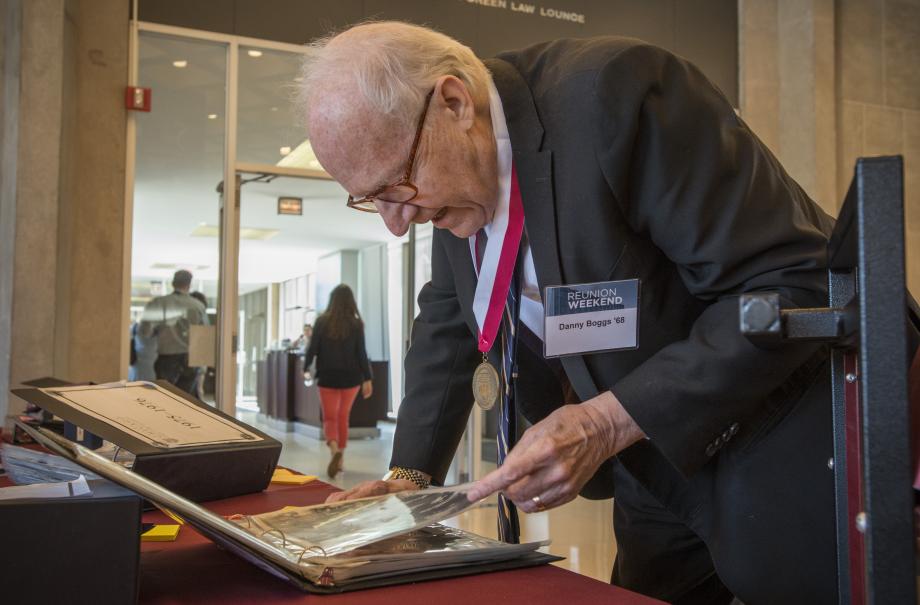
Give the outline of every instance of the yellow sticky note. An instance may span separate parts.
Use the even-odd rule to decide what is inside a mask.
[[[155,504],[160,510],[162,512],[167,516],[178,523],[180,525],[184,525],[184,520],[176,514],[165,508]]]
[[[141,536],[142,541],[152,541],[159,542],[174,541],[177,539],[180,529],[180,525],[168,524],[163,524],[161,525],[156,525]]]
[[[273,483],[284,485],[301,485],[315,480],[318,478],[313,475],[296,475],[285,469],[276,469],[273,474],[271,481]]]

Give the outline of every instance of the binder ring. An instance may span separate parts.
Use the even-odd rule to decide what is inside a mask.
[[[286,537],[284,533],[280,530],[275,528],[273,528],[263,532],[260,536],[261,537],[271,533],[276,533],[280,535],[282,540],[282,548],[286,548]]]
[[[322,547],[318,546],[312,546],[309,548],[305,548],[300,555],[297,560],[297,564],[300,565],[303,559],[307,552],[314,550],[318,550],[324,557],[328,557],[327,553]]]

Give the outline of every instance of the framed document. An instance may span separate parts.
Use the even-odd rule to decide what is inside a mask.
[[[80,386],[46,388],[40,390],[45,394],[64,403],[86,415],[111,425],[151,446],[169,449],[218,444],[247,443],[264,440],[262,436],[198,404],[192,402],[154,383],[141,381],[135,382]]]
[[[49,379],[32,388],[13,389],[12,394],[61,418],[66,422],[112,444],[115,449],[134,454],[133,471],[191,500],[208,501],[261,491],[268,486],[281,452],[281,443],[257,429],[197,399],[167,382],[124,382],[94,385],[76,385]]]

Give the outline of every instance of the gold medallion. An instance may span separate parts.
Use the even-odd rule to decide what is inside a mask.
[[[493,408],[498,399],[500,391],[500,379],[497,371],[487,360],[479,364],[474,372],[472,380],[472,388],[475,401],[480,408],[487,411]]]

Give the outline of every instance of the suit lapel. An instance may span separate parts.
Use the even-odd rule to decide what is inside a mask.
[[[552,167],[552,151],[543,148],[544,130],[537,113],[529,87],[520,74],[512,65],[502,59],[489,59],[486,63],[501,98],[511,140],[513,159],[516,168],[524,206],[525,228],[530,244],[539,285],[542,293],[546,287],[564,284],[564,279],[560,262],[556,215],[556,204],[553,192]],[[583,356],[561,358],[566,373],[576,392],[583,401],[595,396],[598,390],[586,367]]]

